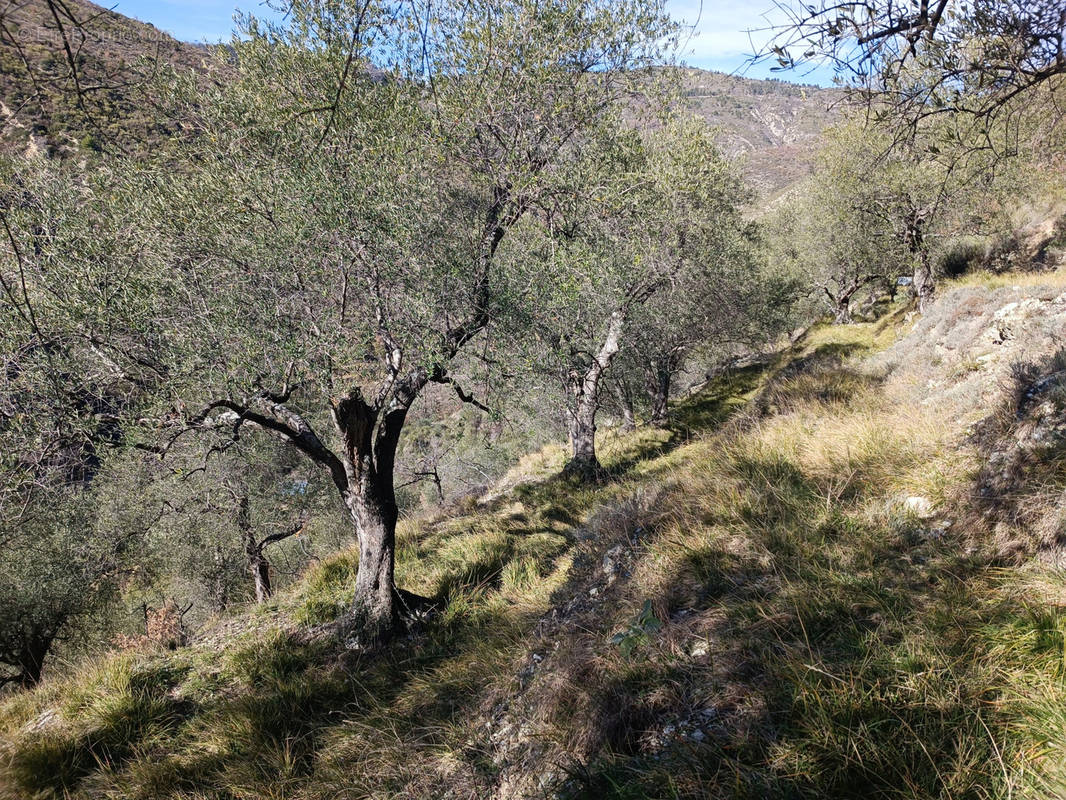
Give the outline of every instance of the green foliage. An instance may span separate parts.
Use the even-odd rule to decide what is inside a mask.
[[[4,552],[4,568],[0,575],[0,602],[5,610],[0,619],[0,683],[15,679],[32,686],[40,676],[43,662],[58,640],[75,651],[88,643],[91,649],[99,646],[91,640],[106,629],[106,608],[117,599],[121,583],[144,553],[145,514],[122,517],[114,512],[103,489],[88,490],[72,487],[36,493],[16,526],[0,529]]]
[[[628,658],[632,656],[637,649],[649,643],[654,635],[662,629],[662,622],[655,614],[650,600],[646,600],[641,610],[630,623],[628,628],[611,636],[611,643],[617,645],[622,655]]]
[[[827,131],[816,171],[789,204],[768,220],[770,258],[813,287],[818,300],[826,301],[837,322],[851,322],[853,301],[868,293],[874,298],[887,290],[894,298],[898,276],[913,275],[912,289],[923,300],[932,294],[935,279],[951,258],[941,255],[940,265],[932,263],[950,238],[987,232],[1000,223],[995,197],[1012,185],[996,168],[996,158],[989,150],[970,146],[982,135],[975,129],[964,130],[931,118],[904,142],[896,141],[892,129],[877,127],[854,111],[851,117]]]
[[[885,342],[878,325],[816,328],[763,377],[751,370],[720,376],[691,402],[703,435],[671,448],[666,431],[650,431],[611,440],[602,451],[615,483],[577,489],[547,469],[495,503],[462,514],[403,523],[400,539],[410,574],[453,589],[443,613],[374,660],[348,653],[336,639],[283,629],[321,599],[339,597],[352,586],[353,555],[331,558],[279,598],[268,620],[256,614],[225,621],[209,639],[181,654],[119,657],[74,683],[61,682],[0,706],[8,750],[2,776],[22,788],[59,786],[73,796],[184,798],[217,795],[378,796],[421,797],[444,786],[474,793],[496,786],[503,768],[483,756],[496,740],[523,747],[503,731],[506,698],[541,749],[521,766],[569,757],[564,797],[848,797],[870,792],[888,797],[997,796],[1029,782],[1051,796],[1061,732],[1063,621],[1053,607],[1034,601],[1060,582],[1029,590],[1036,574],[990,568],[984,551],[967,551],[955,531],[935,539],[888,501],[911,480],[934,470],[966,475],[945,443],[948,433],[895,425],[900,412],[834,357],[844,352],[870,352]],[[634,549],[632,572],[608,590],[583,562],[622,538]],[[722,419],[762,382],[777,401],[723,429]],[[133,743],[126,749],[92,750],[88,732],[119,731]],[[64,724],[28,735],[26,723],[48,708],[62,709]],[[624,516],[603,513],[624,498],[648,492],[649,500]],[[590,584],[609,592],[605,604],[581,611]],[[549,623],[551,610],[570,607],[571,618]],[[88,761],[91,752],[105,753],[107,769]]]

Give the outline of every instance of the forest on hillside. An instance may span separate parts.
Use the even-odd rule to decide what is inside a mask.
[[[11,746],[0,746],[0,797],[264,797],[311,797],[319,756],[291,756],[292,792],[276,776],[191,787],[160,773],[125,795],[124,763],[148,765],[171,745],[224,761],[188,700],[145,693],[105,734],[63,738],[21,710],[63,695],[71,721],[97,707],[75,688],[91,664],[136,664],[202,646],[225,654],[227,631],[299,609],[286,633],[301,649],[269,656],[280,678],[333,664],[379,699],[412,676],[397,654],[444,630],[455,653],[484,632],[484,644],[533,635],[493,625],[478,593],[505,585],[525,592],[585,568],[566,548],[600,524],[592,512],[657,454],[712,434],[772,367],[780,380],[807,379],[780,359],[824,335],[835,361],[905,328],[938,337],[968,311],[934,323],[943,287],[980,275],[1005,285],[1040,286],[1066,264],[1066,12],[1058,1],[781,4],[787,16],[758,58],[793,72],[809,62],[836,65],[840,86],[830,92],[701,74],[679,63],[684,31],[655,0],[277,1],[280,22],[244,15],[229,46],[195,49],[81,0],[31,0],[0,9],[3,132],[0,180],[0,720]],[[774,784],[780,796],[852,796],[904,774],[899,796],[989,797],[960,744],[957,765],[873,764],[826,784]],[[776,764],[770,735],[764,751],[728,750],[735,792],[714,782],[656,793],[635,779],[608,780],[584,763],[566,772],[565,791],[622,797],[777,796],[747,763]],[[520,534],[527,510],[506,516],[506,557],[486,561],[480,520],[507,503],[533,507],[537,490],[510,479],[565,440],[565,454],[549,473],[560,524]],[[639,653],[672,619],[662,605],[673,590],[628,565],[654,589],[609,641],[632,678]],[[1011,364],[1018,420],[1063,374],[1059,360]],[[350,703],[330,678],[286,684],[291,718]],[[672,469],[697,483],[702,463],[743,474],[740,451],[710,449]],[[763,510],[802,495],[799,477],[768,470]],[[857,471],[846,467],[802,514],[845,501]],[[809,390],[827,404],[859,391],[855,373]],[[809,526],[825,541],[873,533],[829,517]],[[914,348],[899,358],[935,370],[956,348]],[[794,402],[772,381],[755,404],[763,418]],[[643,699],[692,679],[681,667],[642,684]],[[628,758],[655,748],[625,732],[603,739]],[[780,559],[814,579],[806,540]],[[319,751],[315,732],[283,738],[285,752]],[[707,582],[732,580],[725,562],[700,566]],[[828,736],[809,752],[845,753],[851,745]],[[779,753],[790,778],[821,773]],[[240,662],[235,673],[268,684],[262,665]],[[969,360],[942,380],[963,381],[985,363]],[[850,621],[873,619],[858,601],[840,612]],[[896,422],[919,432],[919,401]],[[930,519],[920,497],[908,499],[910,518]],[[465,528],[426,549],[460,515]],[[619,731],[644,725],[621,714]],[[713,480],[692,492],[726,492]]]

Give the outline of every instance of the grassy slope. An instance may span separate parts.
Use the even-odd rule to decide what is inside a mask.
[[[443,613],[383,655],[368,658],[315,631],[343,607],[355,567],[352,553],[338,553],[271,605],[223,620],[197,644],[173,653],[116,654],[0,705],[0,797],[189,798],[536,797],[555,790],[572,797],[939,797],[1062,796],[1049,784],[1064,740],[1064,583],[1049,572],[1003,565],[966,531],[920,520],[899,501],[918,493],[945,507],[963,505],[980,465],[979,453],[929,408],[910,409],[888,399],[878,377],[854,366],[894,340],[900,315],[878,324],[816,329],[768,369],[751,368],[718,378],[683,404],[675,431],[606,436],[604,450],[613,478],[599,487],[579,488],[555,478],[563,453],[551,448],[527,458],[504,482],[511,490],[443,517],[403,522],[399,559],[402,585],[449,598]],[[1061,492],[1066,476],[1048,477],[1045,490]]]

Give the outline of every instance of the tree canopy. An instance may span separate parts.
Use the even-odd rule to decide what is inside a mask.
[[[760,57],[776,60],[780,68],[793,69],[811,63],[828,62],[868,98],[876,101],[875,115],[900,123],[900,130],[913,130],[929,117],[947,115],[975,118],[986,128],[1017,123],[1018,118],[1036,112],[1061,116],[1053,99],[1066,77],[1066,12],[1058,0],[995,0],[991,2],[968,2],[964,0],[878,0],[874,2],[840,2],[821,0],[815,4],[782,2],[776,4],[787,18]],[[992,136],[989,145],[1005,143]]]

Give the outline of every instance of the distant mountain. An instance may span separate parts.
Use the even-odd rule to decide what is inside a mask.
[[[212,62],[210,49],[176,40],[153,26],[134,20],[84,0],[0,0],[0,151],[70,155],[85,150],[116,146],[132,150],[168,133],[151,109],[151,97],[139,88],[159,64],[208,70]],[[832,107],[840,97],[839,91],[770,80],[756,80],[693,69],[683,70],[683,89],[694,110],[722,131],[720,143],[727,155],[743,160],[745,172],[765,205],[809,172],[818,135],[836,117]],[[77,84],[70,62],[77,64]]]
[[[747,177],[759,194],[763,203],[768,203],[810,172],[820,133],[838,117],[836,107],[842,99],[842,91],[773,80],[759,80],[694,69],[685,69],[683,80],[685,95],[693,110],[721,130],[719,142],[726,155],[741,160]]]
[[[10,152],[65,154],[117,144],[126,147],[149,142],[154,135],[165,134],[146,107],[148,100],[137,91],[157,63],[204,69],[210,54],[206,48],[177,41],[158,29],[82,0],[0,0],[0,149]]]

